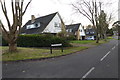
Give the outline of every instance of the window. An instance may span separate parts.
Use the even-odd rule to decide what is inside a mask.
[[[32,27],[29,25],[25,28],[30,29]]]
[[[54,24],[55,27],[60,27],[60,24],[56,22]]]
[[[79,31],[82,32],[82,30]]]
[[[94,32],[89,32],[92,34],[94,34]]]
[[[38,27],[38,24],[35,24],[35,27]]]
[[[36,28],[40,27],[40,23],[36,23],[35,25],[35,29]]]
[[[70,30],[65,30],[68,32]]]
[[[36,28],[40,27],[40,23],[36,23],[36,24],[27,25],[26,29],[29,29]]]
[[[69,32],[72,32],[72,29],[69,29]]]

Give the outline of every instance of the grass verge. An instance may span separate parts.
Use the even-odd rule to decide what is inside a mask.
[[[92,45],[98,45],[103,44],[109,42],[109,40],[105,41],[106,40],[100,40],[99,43],[93,42]]]
[[[53,50],[53,54],[50,54],[50,50],[49,49],[45,49],[33,48],[26,48],[18,47],[18,51],[13,53],[10,53],[6,50],[8,50],[8,47],[2,47],[3,54],[2,55],[2,61],[16,61],[20,60],[35,59],[39,59],[44,58],[55,57],[59,56],[66,55],[77,52],[78,51],[79,51],[89,48],[87,47],[75,47],[65,48],[63,54],[60,49],[55,49]]]
[[[74,43],[83,44],[87,44],[95,42],[95,40],[73,40],[75,41],[70,41],[70,43]]]

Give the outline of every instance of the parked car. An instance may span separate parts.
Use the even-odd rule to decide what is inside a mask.
[[[87,40],[95,40],[94,36],[90,36],[85,39]]]

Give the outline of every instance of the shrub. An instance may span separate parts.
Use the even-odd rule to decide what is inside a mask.
[[[0,47],[2,45],[3,46],[8,46],[8,45],[7,41],[4,40],[1,34],[0,36]],[[3,44],[1,44],[1,43],[2,43]]]
[[[48,34],[45,34],[41,35],[21,35],[19,36],[17,41],[17,45],[21,47],[50,47],[51,44],[57,44],[62,43],[64,47],[70,46],[71,45],[67,42],[69,41],[65,41],[67,40],[59,37],[58,37]]]
[[[58,37],[66,38],[67,36],[67,32],[66,31],[62,31],[58,33],[57,34]]]
[[[73,35],[68,35],[70,36],[66,37],[66,40],[76,40],[76,37]]]

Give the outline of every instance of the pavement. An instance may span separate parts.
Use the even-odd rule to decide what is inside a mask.
[[[118,78],[118,42],[119,44],[118,40],[112,40],[108,43],[107,43],[94,47],[88,49],[83,51],[81,51],[77,53],[61,57],[38,61],[18,62],[6,63],[3,63],[2,67],[3,75],[2,73],[3,78]]]

